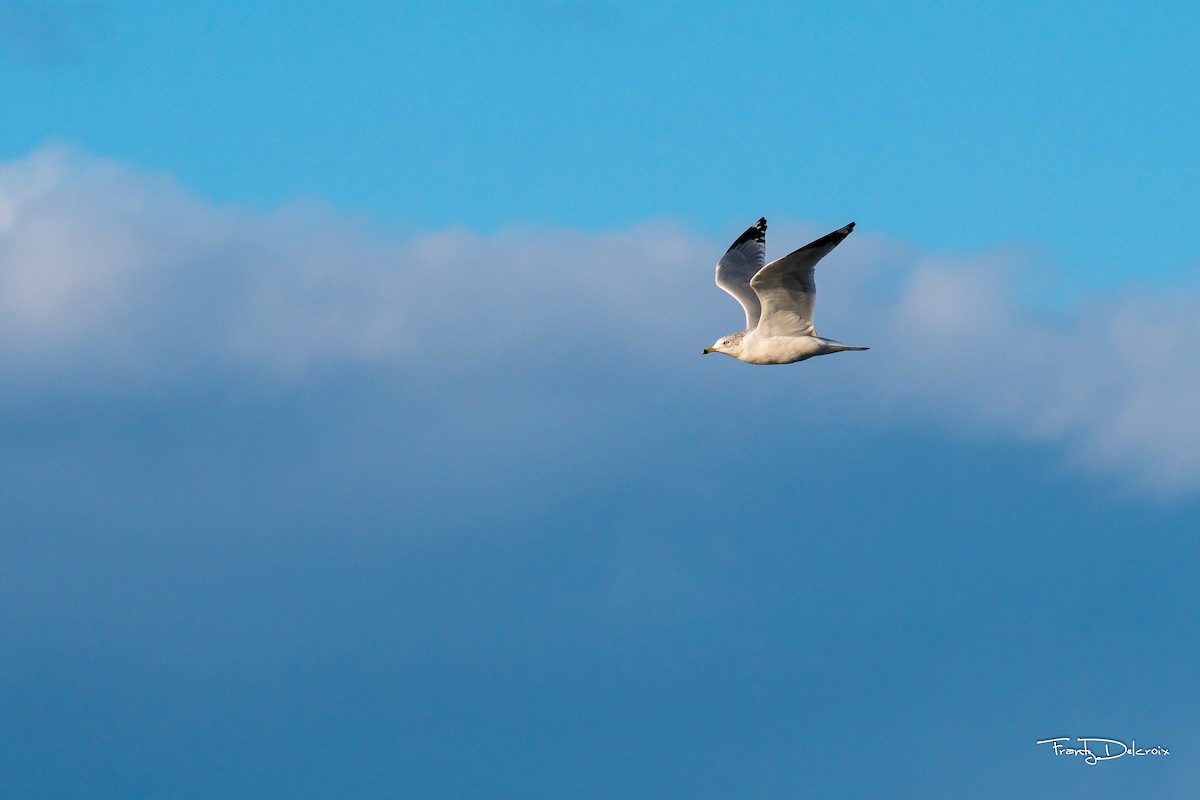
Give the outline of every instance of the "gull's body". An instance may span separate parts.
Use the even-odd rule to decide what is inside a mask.
[[[863,346],[845,345],[818,335],[813,324],[813,311],[816,293],[814,269],[818,261],[836,247],[854,228],[853,222],[812,242],[784,257],[765,265],[765,245],[766,219],[760,219],[737,239],[718,263],[716,270],[716,284],[739,301],[746,314],[746,329],[723,337],[702,353],[720,352],[752,364],[787,364],[826,354],[851,350],[868,350]]]

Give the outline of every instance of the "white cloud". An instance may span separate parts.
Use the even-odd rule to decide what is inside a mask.
[[[611,385],[630,367],[654,375],[664,396],[681,389],[673,382],[693,357],[715,376],[736,374],[748,391],[782,392],[759,368],[698,358],[699,349],[738,324],[738,307],[711,285],[711,264],[724,245],[661,222],[613,233],[511,229],[486,237],[460,229],[405,236],[309,203],[269,213],[213,206],[164,178],[58,147],[0,167],[0,359],[8,396],[40,386],[75,392],[100,384],[135,391],[238,369],[281,380],[349,362],[415,375],[438,372],[465,382],[489,380],[537,390],[543,398],[567,365]],[[1193,421],[1200,394],[1200,294],[1139,290],[1081,299],[1067,312],[1037,311],[1027,298],[1055,293],[1055,278],[1021,253],[985,253],[966,258],[922,253],[905,243],[870,234],[861,228],[822,269],[818,325],[824,334],[874,348],[869,354],[838,356],[838,387],[857,391],[856,408],[992,435],[1061,443],[1071,461],[1155,492],[1200,490],[1200,427]],[[820,229],[784,224],[771,229],[774,254]],[[811,387],[829,365],[789,367]],[[656,402],[641,384],[630,402]]]
[[[1154,293],[1133,289],[1080,299],[1065,313],[1036,312],[1020,301],[1019,292],[1053,292],[1052,278],[1043,286],[1020,264],[984,258],[934,262],[920,260],[906,268],[908,282],[892,307],[878,307],[888,363],[883,381],[865,388],[904,398],[908,413],[934,412],[941,419],[972,428],[983,426],[1027,440],[1057,441],[1065,444],[1072,461],[1115,474],[1142,489],[1161,494],[1200,488],[1200,431],[1190,410],[1200,404],[1200,354],[1187,344],[1200,336],[1200,294],[1187,290]]]
[[[144,383],[170,379],[175,374],[235,363],[293,372],[320,358],[369,358],[394,354],[402,347],[401,324],[408,307],[398,282],[400,249],[362,224],[317,208],[293,207],[265,217],[242,209],[212,207],[165,179],[55,147],[0,168],[0,204],[6,224],[0,237],[0,333],[5,345],[2,359],[11,374],[68,379],[79,370]]]

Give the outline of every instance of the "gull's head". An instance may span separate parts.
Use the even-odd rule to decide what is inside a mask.
[[[746,332],[741,332],[724,336],[711,346],[702,350],[702,354],[708,354],[714,352],[723,353],[737,358],[742,352],[743,339]]]

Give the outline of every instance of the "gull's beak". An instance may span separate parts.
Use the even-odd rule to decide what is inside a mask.
[[[714,352],[715,351],[711,348],[706,348],[702,350],[702,355],[709,354],[710,352]]]

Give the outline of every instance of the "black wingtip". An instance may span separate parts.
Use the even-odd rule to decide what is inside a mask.
[[[765,235],[767,228],[767,222],[764,216],[758,220],[755,224],[751,226],[728,248],[727,252],[732,251],[748,241],[755,240],[761,243],[765,243]]]
[[[856,223],[852,221],[843,227],[809,243],[800,249],[805,250],[812,248],[834,247],[847,237],[853,230]]]

